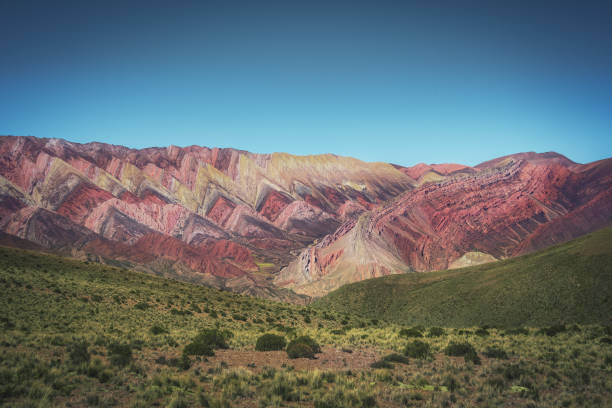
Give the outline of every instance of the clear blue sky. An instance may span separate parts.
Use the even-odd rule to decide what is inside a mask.
[[[238,148],[260,153],[283,151],[297,154],[332,153],[408,165],[420,162],[457,162],[473,164],[498,156],[521,151],[557,151],[581,163],[612,156],[612,8],[609,1],[374,1],[368,2],[266,1],[36,1],[0,1],[0,134],[58,137],[78,142],[99,141],[136,147],[194,144]]]

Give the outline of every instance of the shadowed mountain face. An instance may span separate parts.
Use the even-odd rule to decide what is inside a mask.
[[[0,230],[6,243],[12,235],[16,247],[28,242],[52,251],[115,264],[249,294],[293,301],[304,299],[285,288],[316,297],[347,283],[378,276],[409,271],[423,271],[465,266],[517,255],[570,239],[612,222],[612,161],[579,165],[556,153],[524,153],[492,160],[472,168],[458,164],[419,165],[409,168],[383,163],[368,163],[335,155],[295,156],[281,153],[257,154],[231,149],[210,149],[199,146],[135,149],[97,143],[77,144],[58,139],[0,136]]]

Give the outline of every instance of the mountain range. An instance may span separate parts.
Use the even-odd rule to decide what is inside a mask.
[[[580,165],[557,153],[520,153],[491,160],[473,167],[459,164],[418,164],[410,168],[388,163],[372,163],[334,155],[296,156],[284,153],[256,154],[239,150],[195,146],[136,149],[99,143],[78,144],[59,139],[1,136],[0,149],[0,244],[42,250],[126,267],[257,296],[302,303],[325,294],[345,284],[375,277],[406,272],[423,272],[474,265],[513,257],[561,243],[612,224],[612,158]]]

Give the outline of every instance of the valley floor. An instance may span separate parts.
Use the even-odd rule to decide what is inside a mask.
[[[530,407],[606,407],[612,405],[612,331],[610,327],[569,325],[544,328],[412,328],[353,315],[257,299],[114,268],[26,251],[0,247],[0,405],[14,407],[79,406],[260,407],[300,406],[313,407]],[[289,340],[308,335],[323,347],[314,359],[302,358],[290,359],[286,351],[254,351],[257,340],[263,333],[275,333]],[[194,344],[205,329],[222,336],[228,347],[192,354],[186,353],[187,345]]]

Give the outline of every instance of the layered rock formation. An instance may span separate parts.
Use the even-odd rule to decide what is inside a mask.
[[[175,146],[137,150],[99,143],[77,144],[58,139],[0,136],[0,230],[52,250],[108,261],[118,261],[147,270],[251,293],[286,297],[270,285],[270,276],[259,273],[258,262],[273,263],[277,271],[292,259],[291,251],[300,249],[315,239],[332,232],[344,221],[378,205],[413,187],[417,182],[393,166],[383,163],[365,163],[355,159],[328,155],[298,157],[280,153],[262,155],[231,149],[211,149],[195,146],[180,148]]]
[[[98,143],[78,144],[56,139],[0,136],[0,237],[3,245],[28,246],[114,264],[245,293],[293,301],[304,300],[289,289],[304,295],[318,296],[349,282],[394,273],[461,267],[518,255],[561,242],[612,223],[612,160],[581,165],[555,153],[523,153],[495,159],[473,167],[456,164],[419,164],[410,168],[384,163],[368,163],[336,155],[294,156],[285,153],[257,154],[231,149],[211,149],[200,146],[135,149]]]
[[[471,168],[452,165],[443,168],[423,165],[401,170],[419,181],[420,187],[406,192],[387,204],[361,216],[358,222],[348,224],[304,251],[275,278],[277,284],[311,296],[319,296],[344,284],[372,277],[407,271],[428,271],[465,266],[511,257],[569,240],[612,223],[612,159],[584,165],[579,165],[556,153],[523,153],[493,160]],[[436,172],[437,177],[424,180],[424,176]]]

